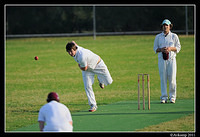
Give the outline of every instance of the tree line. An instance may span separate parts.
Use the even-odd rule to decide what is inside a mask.
[[[6,30],[7,34],[40,34],[63,33],[76,33],[93,32],[93,6],[49,6],[6,6]],[[185,30],[185,6],[96,6],[96,32],[114,32],[137,31],[153,31],[160,30],[160,25],[163,20],[167,18],[172,22],[174,30]],[[194,7],[189,5],[188,10],[188,29],[193,31],[194,27]]]

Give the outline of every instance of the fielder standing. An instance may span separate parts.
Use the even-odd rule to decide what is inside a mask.
[[[56,92],[52,92],[48,94],[47,101],[48,103],[41,107],[41,110],[40,108],[38,119],[40,131],[51,132],[72,132],[73,128],[72,123],[72,118],[69,109],[63,104],[59,103],[59,97],[57,93]],[[46,125],[43,124],[47,123],[46,124]]]
[[[79,46],[73,41],[66,44],[66,50],[70,56],[72,56],[78,64],[79,68],[82,70],[82,74],[85,90],[88,100],[89,105],[91,106],[89,110],[91,112],[92,112],[96,111],[97,107],[97,103],[96,102],[95,97],[92,86],[94,82],[94,78],[95,74],[96,74],[99,81],[99,85],[103,90],[105,84],[106,85],[110,85],[113,81],[113,80],[109,72],[107,67],[102,59],[96,54],[89,50]]]
[[[176,74],[177,70],[176,59],[176,54],[180,52],[181,46],[177,34],[171,32],[170,29],[171,29],[173,25],[171,23],[168,19],[165,19],[162,23],[161,25],[163,32],[159,34],[155,37],[154,46],[153,50],[154,48],[155,53],[158,53],[158,64],[160,77],[161,83],[161,95],[160,100],[161,98],[161,103],[167,103],[168,96],[167,91],[167,79],[169,82],[169,98],[171,103],[175,103],[176,97]]]

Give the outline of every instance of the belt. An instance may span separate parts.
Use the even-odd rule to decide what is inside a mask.
[[[97,63],[98,64],[99,64],[101,60],[100,56],[99,59]]]

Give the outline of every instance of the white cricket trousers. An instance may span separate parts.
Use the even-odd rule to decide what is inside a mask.
[[[97,104],[95,98],[95,97],[92,86],[94,82],[94,78],[95,74],[96,74],[99,81],[99,82],[104,84],[105,86],[110,84],[114,81],[113,80],[107,68],[107,67],[102,59],[101,60],[96,66],[94,69],[91,69],[86,71],[82,71],[82,75],[84,84],[85,91],[88,99],[88,104],[91,106],[96,106]]]
[[[164,60],[163,58],[159,58],[158,61],[159,72],[160,76],[161,86],[161,95],[160,99],[164,99],[166,100],[168,99],[167,88],[167,79],[169,82],[169,99],[174,98],[172,99],[176,100],[176,74],[177,70],[176,63],[176,59],[175,57],[172,59]]]

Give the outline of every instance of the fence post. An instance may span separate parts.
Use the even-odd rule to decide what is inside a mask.
[[[188,9],[186,5],[185,8],[185,22],[186,26],[185,27],[186,31],[186,35],[188,35]]]
[[[93,38],[95,41],[96,37],[96,23],[95,10],[95,5],[93,5]]]

